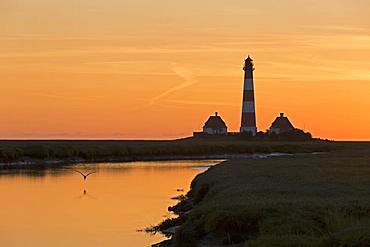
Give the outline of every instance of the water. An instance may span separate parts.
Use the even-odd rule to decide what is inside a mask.
[[[27,170],[0,170],[0,245],[6,247],[26,246],[30,247],[53,246],[117,246],[138,247],[149,246],[164,239],[161,235],[153,235],[136,231],[159,222],[170,215],[167,211],[168,206],[177,203],[169,198],[187,193],[191,181],[196,175],[220,161],[178,161],[176,162],[142,162],[130,163],[77,165],[63,169]],[[98,171],[84,181],[81,175],[71,170],[76,169],[83,171]]]

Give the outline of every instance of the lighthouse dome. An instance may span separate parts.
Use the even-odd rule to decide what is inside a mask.
[[[248,54],[248,57],[244,60],[247,61],[253,61],[253,60]]]

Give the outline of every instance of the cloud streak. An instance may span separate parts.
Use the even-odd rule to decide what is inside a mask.
[[[352,26],[332,25],[303,25],[302,28],[308,29],[312,29],[330,31],[338,31],[355,32],[361,32],[368,31],[368,29],[356,26]]]
[[[223,106],[238,107],[241,105],[239,104],[235,104],[223,102],[211,102],[203,101],[185,100],[166,100],[166,102],[178,104],[191,105],[206,105],[219,106]]]
[[[51,139],[49,138],[56,139],[90,139],[88,138],[95,139],[106,139],[121,138],[125,138],[127,135],[127,133],[119,132],[65,132],[15,132],[11,133],[7,133],[5,137],[5,138],[12,139]]]
[[[154,104],[159,100],[169,95],[179,91],[197,83],[198,82],[190,71],[185,68],[178,65],[174,65],[171,69],[173,72],[184,80],[183,82],[161,93],[154,97],[150,100],[150,105]]]

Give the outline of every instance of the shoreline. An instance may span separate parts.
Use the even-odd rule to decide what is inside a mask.
[[[169,156],[155,157],[125,158],[124,157],[118,158],[113,158],[94,160],[89,160],[77,158],[75,159],[55,160],[57,159],[43,160],[31,159],[25,158],[20,161],[5,163],[0,162],[0,169],[3,168],[9,169],[12,168],[36,168],[40,166],[50,167],[54,167],[66,165],[85,164],[90,163],[94,164],[99,163],[122,163],[159,161],[194,160],[225,160],[239,158],[262,158],[282,156],[293,155],[289,153],[257,153],[253,154],[248,153],[244,154],[234,154],[212,155],[186,156]]]
[[[152,245],[152,247],[170,247],[179,246],[183,247],[260,246],[365,246],[370,245],[370,223],[367,219],[370,212],[370,197],[368,193],[368,185],[370,170],[370,145],[364,143],[364,147],[358,150],[351,148],[314,155],[310,154],[298,154],[291,156],[272,157],[268,159],[259,159],[237,158],[228,160],[214,166],[195,177],[191,183],[191,188],[185,199],[167,209],[179,216],[174,220],[164,221],[155,227],[158,232],[170,234],[170,239]]]

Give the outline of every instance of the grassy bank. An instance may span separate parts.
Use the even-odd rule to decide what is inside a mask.
[[[255,142],[239,140],[217,139],[208,140],[196,139],[182,139],[184,140],[162,141],[50,141],[0,141],[0,163],[3,163],[32,160],[40,161],[51,160],[64,160],[69,161],[73,160],[96,161],[124,161],[147,160],[159,158],[163,157],[165,159],[169,157],[175,158],[184,156],[188,157],[195,156],[220,155],[225,154],[269,153],[272,152],[286,152],[290,153],[305,152],[318,152],[331,150],[341,148],[342,144],[338,143],[320,142],[275,142],[259,141]]]
[[[231,244],[239,246],[370,246],[370,143],[344,143],[345,149],[322,154],[300,154],[292,156],[278,157],[263,159],[242,159],[230,160],[211,168],[206,172],[196,177],[192,184],[192,188],[189,194],[189,199],[179,204],[177,211],[181,213],[181,208],[189,209],[188,205],[193,205],[193,209],[181,220],[185,222],[177,231],[173,239],[175,246],[196,246],[205,241],[210,246],[218,246]]]

